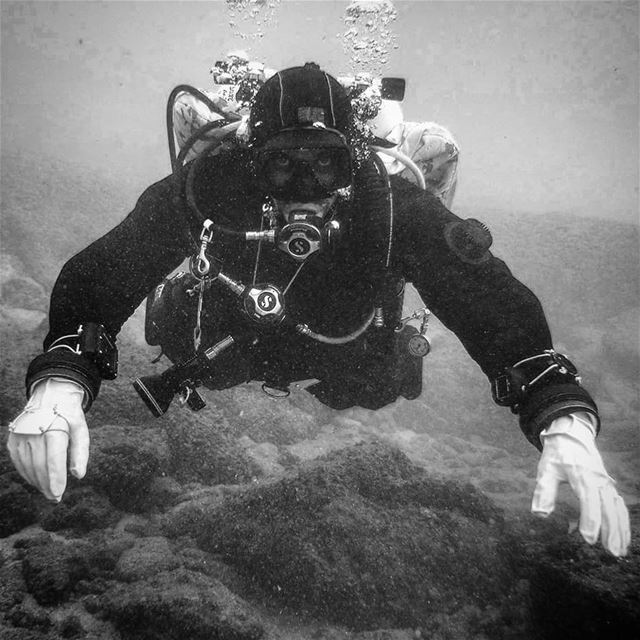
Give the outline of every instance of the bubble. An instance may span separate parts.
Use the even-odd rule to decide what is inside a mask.
[[[276,22],[276,15],[282,0],[225,0],[228,15],[230,19],[230,24],[234,36],[242,40],[253,39],[260,39],[264,37],[265,31]]]
[[[344,51],[349,57],[351,69],[354,73],[365,69],[377,75],[381,73],[382,67],[387,64],[389,52],[398,48],[396,35],[392,30],[391,26],[397,17],[397,12],[391,0],[356,0],[348,5],[343,16],[344,32],[339,35]]]

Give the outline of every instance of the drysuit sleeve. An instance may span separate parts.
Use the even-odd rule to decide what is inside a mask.
[[[141,196],[132,212],[117,226],[70,259],[63,267],[54,286],[50,301],[49,332],[44,341],[44,353],[38,356],[30,363],[26,377],[27,395],[36,381],[53,376],[68,378],[80,384],[85,389],[85,411],[89,408],[98,393],[102,378],[107,377],[93,358],[79,353],[69,345],[79,333],[79,327],[92,323],[103,326],[106,338],[113,345],[122,326],[152,289],[169,273],[180,264],[190,250],[189,228],[185,212],[173,205],[171,178],[169,177],[149,187]]]
[[[520,362],[553,349],[552,338],[541,303],[532,291],[516,279],[504,262],[487,252],[470,260],[453,245],[448,230],[462,221],[434,197],[399,178],[392,181],[395,207],[394,255],[406,280],[412,283],[425,303],[444,325],[456,334],[469,354],[479,365],[492,384],[492,388]],[[498,404],[509,406],[519,415],[521,428],[529,441],[540,449],[539,433],[557,417],[577,411],[592,413],[599,424],[597,408],[587,391],[572,376],[544,375],[529,394],[514,393],[506,399],[493,396]],[[534,367],[528,375],[532,379],[540,372]]]

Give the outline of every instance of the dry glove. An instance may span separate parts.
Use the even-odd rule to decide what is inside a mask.
[[[67,451],[69,450],[69,470],[76,478],[83,478],[86,472],[89,450],[89,434],[83,408],[84,391],[78,384],[62,378],[47,378],[35,386],[25,408],[9,426],[9,436],[7,444],[11,459],[18,472],[28,482],[40,490],[48,499],[59,502],[65,490],[67,482]]]
[[[538,465],[537,478],[531,509],[533,513],[546,517],[554,510],[559,484],[567,481],[579,499],[580,507],[579,531],[588,544],[594,544],[600,535],[603,546],[615,556],[626,556],[630,542],[630,523],[628,509],[615,487],[615,481],[607,474],[600,454],[595,443],[595,431],[586,413],[577,413],[557,418],[540,435],[544,448]]]

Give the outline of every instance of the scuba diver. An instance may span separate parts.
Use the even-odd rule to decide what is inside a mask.
[[[89,454],[89,434],[85,415],[99,394],[101,382],[117,376],[117,336],[123,324],[147,297],[146,340],[160,346],[173,365],[160,375],[137,378],[133,386],[154,415],[163,415],[176,394],[194,411],[203,407],[197,386],[216,390],[258,380],[269,393],[284,394],[295,381],[314,380],[307,390],[335,410],[355,406],[377,409],[402,397],[417,398],[422,388],[422,358],[430,348],[425,332],[430,311],[453,331],[490,381],[494,400],[517,415],[524,435],[541,453],[531,511],[546,516],[554,510],[559,483],[568,481],[581,502],[580,533],[591,545],[599,539],[613,556],[626,555],[630,541],[629,513],[594,444],[600,428],[598,409],[569,359],[555,350],[539,299],[490,251],[491,234],[479,221],[458,218],[433,194],[399,175],[389,175],[376,150],[380,139],[361,121],[344,86],[314,63],[278,71],[259,85],[246,118],[226,111],[219,121],[205,125],[203,135],[217,134],[193,160],[184,160],[196,136],[172,159],[174,173],[145,189],[132,212],[116,227],[65,263],[53,289],[45,348],[27,367],[27,407],[9,426],[8,446],[12,461],[24,479],[58,502],[66,489],[68,456],[70,473],[79,478],[85,475]],[[401,315],[404,285],[411,282],[428,308],[414,314],[419,328]],[[175,272],[188,258],[189,270]]]

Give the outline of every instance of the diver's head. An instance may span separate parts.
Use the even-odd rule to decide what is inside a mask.
[[[331,207],[339,190],[351,185],[353,180],[352,154],[346,137],[352,120],[351,103],[343,87],[337,80],[313,63],[308,63],[301,67],[294,67],[278,72],[266,81],[257,93],[249,116],[250,140],[256,175],[264,191],[276,200],[279,209],[286,219],[297,216],[324,217]]]

